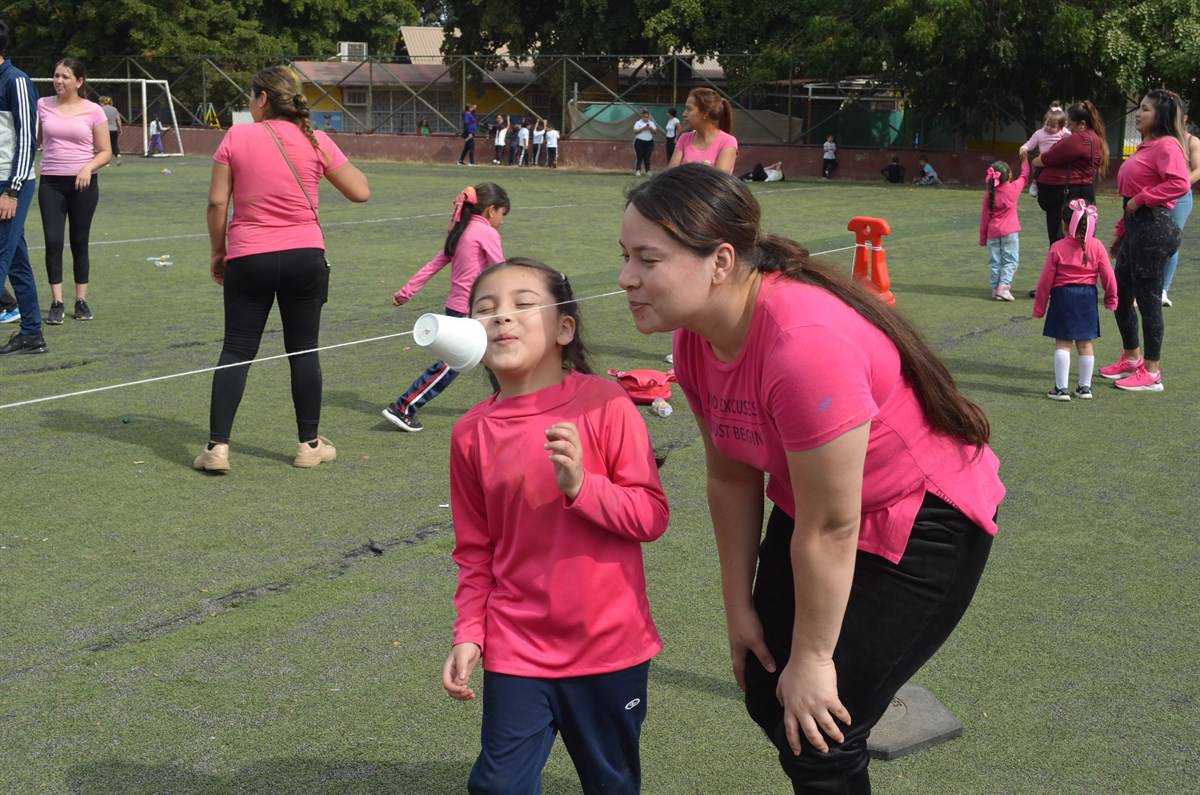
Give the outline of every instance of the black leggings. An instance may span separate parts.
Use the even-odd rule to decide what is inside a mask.
[[[266,322],[274,300],[278,297],[285,352],[313,349],[318,345],[321,308],[327,298],[329,277],[322,248],[302,248],[240,257],[227,262],[224,283],[225,335],[219,365],[249,361],[256,356]],[[289,357],[292,396],[300,441],[309,441],[317,436],[321,406],[322,378],[318,353]],[[210,414],[210,440],[227,444],[236,413],[244,392],[249,366],[239,366],[216,371],[213,378]]]
[[[1165,332],[1161,298],[1165,265],[1179,245],[1180,230],[1164,207],[1140,208],[1136,214],[1124,217],[1125,231],[1114,269],[1118,288],[1118,302],[1115,315],[1125,351],[1139,348],[1138,317],[1140,312],[1144,339],[1144,359],[1159,361]],[[1132,305],[1136,298],[1137,308]]]
[[[1095,203],[1094,185],[1090,184],[1054,185],[1038,182],[1038,204],[1045,214],[1048,238],[1050,246],[1063,237],[1061,214],[1066,203],[1075,198],[1084,198],[1090,205]]]
[[[644,170],[648,172],[651,170],[651,160],[654,144],[653,140],[648,141],[640,139],[634,139],[635,157],[635,170]]]
[[[69,219],[74,282],[78,284],[88,284],[90,274],[88,246],[91,224],[99,199],[98,175],[93,175],[89,186],[82,191],[75,190],[75,176],[42,176],[39,181],[38,193],[39,207],[44,233],[46,267],[50,284],[61,284],[63,280],[63,256],[65,227]]]
[[[857,554],[851,590],[834,656],[839,697],[852,717],[852,725],[844,730],[845,741],[821,755],[804,740],[802,754],[793,756],[788,745],[783,720],[783,710],[776,696],[777,677],[789,660],[794,618],[794,594],[790,551],[794,520],[778,507],[772,511],[760,550],[753,600],[778,671],[768,674],[752,652],[746,655],[746,709],[778,749],[780,762],[796,793],[854,795],[869,794],[867,737],[900,687],[936,652],[963,616],[973,596],[990,551],[992,537],[951,506],[931,494],[926,494],[899,565],[859,550]]]
[[[472,134],[465,139],[462,151],[458,160],[459,163],[467,162],[468,158],[470,163],[473,164],[476,162],[475,155],[475,136]]]

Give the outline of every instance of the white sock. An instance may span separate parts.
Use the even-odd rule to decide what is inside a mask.
[[[1070,350],[1056,349],[1054,353],[1054,360],[1055,382],[1056,387],[1060,389],[1067,389],[1069,377],[1070,363]]]
[[[1091,385],[1095,361],[1095,357],[1081,355],[1078,357],[1079,369],[1079,385],[1090,387]]]

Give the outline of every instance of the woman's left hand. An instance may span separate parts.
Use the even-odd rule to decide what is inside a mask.
[[[210,273],[213,281],[219,285],[223,285],[224,281],[225,267],[225,252],[215,252],[211,254],[210,265]]]
[[[568,499],[573,500],[577,497],[582,487],[584,478],[582,446],[576,425],[569,422],[560,422],[548,429],[545,434],[549,440],[543,448],[550,451],[550,460],[554,466],[558,487]]]
[[[1139,208],[1136,197],[1131,197],[1125,206],[1125,214],[1129,216],[1133,216]]]
[[[81,192],[87,189],[90,185],[92,178],[92,170],[88,167],[84,167],[77,176],[75,182],[75,189],[77,192]]]
[[[801,660],[794,656],[780,674],[776,694],[784,710],[784,722],[787,739],[793,753],[798,755],[802,752],[801,735],[817,752],[826,753],[829,749],[826,737],[838,744],[844,742],[844,736],[837,721],[849,727],[852,718],[838,697],[837,688],[837,673],[832,659],[818,660]]]

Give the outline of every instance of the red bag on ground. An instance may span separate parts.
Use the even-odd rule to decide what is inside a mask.
[[[628,371],[620,371],[616,369],[609,369],[608,374],[614,377],[636,404],[651,404],[657,399],[669,400],[671,396],[671,389],[670,384],[676,380],[673,370],[665,372],[647,369],[643,369]]]

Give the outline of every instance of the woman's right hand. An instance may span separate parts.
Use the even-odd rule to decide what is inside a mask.
[[[752,652],[766,671],[773,674],[776,669],[775,661],[766,645],[761,622],[752,604],[748,603],[743,607],[734,609],[726,608],[727,627],[733,673],[740,689],[745,692],[745,666],[747,651]]]
[[[219,285],[223,285],[224,281],[225,267],[225,260],[226,256],[224,252],[213,252],[210,261],[210,273],[213,281]]]
[[[469,680],[482,655],[480,647],[474,643],[468,642],[454,645],[443,667],[442,680],[443,687],[452,698],[462,701],[468,701],[475,699],[475,693],[469,686]]]

